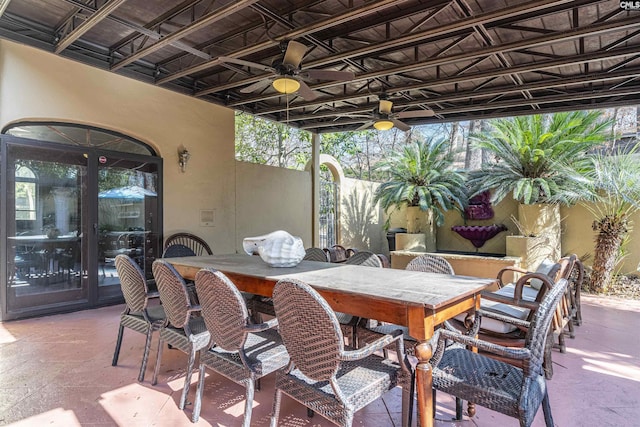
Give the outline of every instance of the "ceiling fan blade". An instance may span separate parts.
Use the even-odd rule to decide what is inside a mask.
[[[265,88],[271,84],[272,83],[271,79],[262,79],[257,82],[250,85],[239,90],[239,92],[244,93],[251,93]]]
[[[258,69],[269,72],[275,72],[275,69],[269,66],[263,64],[247,61],[240,59],[222,56],[218,57],[218,59],[221,62],[232,63]]]
[[[414,118],[427,117],[431,117],[435,115],[435,111],[429,109],[427,110],[423,110],[405,111],[399,112],[394,115],[398,118]]]
[[[354,130],[358,131],[363,130],[364,130],[372,126],[375,123],[372,121],[370,121],[361,126]]]
[[[394,125],[394,126],[400,130],[405,132],[411,129],[408,125],[396,119],[392,118],[390,118],[390,120]]]
[[[353,72],[345,71],[325,70],[315,69],[305,69],[299,76],[315,79],[322,80],[345,81],[349,81],[354,79],[355,75]]]
[[[283,64],[292,65],[295,69],[299,66],[302,59],[307,50],[307,46],[297,41],[292,40],[288,42],[288,43],[283,60]]]
[[[298,80],[300,84],[300,88],[298,90],[298,94],[304,99],[308,101],[316,100],[317,96],[317,95],[304,81]]]
[[[382,100],[382,98],[379,102],[379,112],[382,113],[387,114],[391,114],[391,110],[393,105],[393,102],[386,100]]]

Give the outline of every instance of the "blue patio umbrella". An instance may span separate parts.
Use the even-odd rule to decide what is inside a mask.
[[[156,193],[150,190],[137,186],[128,186],[122,187],[114,188],[100,192],[98,197],[102,199],[119,199],[142,200],[146,197],[155,197],[158,195]]]

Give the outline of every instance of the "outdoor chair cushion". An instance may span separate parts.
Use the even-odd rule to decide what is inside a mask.
[[[552,268],[557,264],[555,262],[549,259],[544,259],[534,272],[541,273],[547,275],[551,272]],[[532,279],[530,282],[530,286],[538,291],[542,285],[542,281],[538,279]]]
[[[530,310],[525,308],[493,301],[482,299],[481,304],[482,309],[505,315],[519,319],[524,320],[528,317]],[[518,328],[514,325],[496,320],[488,317],[482,317],[481,329],[503,334],[514,331]],[[513,297],[515,286],[514,284],[510,284],[492,293],[508,297]],[[530,300],[535,300],[538,291],[524,285],[523,290],[523,299]],[[454,318],[463,323],[467,314],[463,313]]]

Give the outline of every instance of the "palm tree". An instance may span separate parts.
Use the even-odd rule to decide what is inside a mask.
[[[491,120],[491,130],[486,133],[472,135],[470,139],[476,146],[488,151],[496,157],[497,162],[483,165],[481,170],[472,172],[468,183],[475,195],[489,189],[493,191],[492,202],[497,203],[510,193],[516,201],[526,204],[553,203],[564,203],[573,199],[583,191],[584,180],[580,178],[579,171],[583,169],[586,152],[607,140],[612,123],[607,120],[602,120],[600,111],[577,111],[558,113],[546,116],[537,115]]]
[[[400,152],[396,153],[380,164],[377,169],[388,174],[389,179],[378,187],[374,195],[374,202],[379,202],[384,209],[397,208],[404,206],[418,206],[422,211],[433,210],[436,225],[441,225],[444,220],[444,212],[453,208],[463,209],[467,199],[463,175],[452,168],[453,158],[449,150],[449,142],[444,139],[418,140],[403,147]]]
[[[611,155],[600,153],[590,157],[591,167],[588,175],[590,179],[589,194],[593,204],[585,205],[596,218],[592,225],[593,230],[597,232],[592,270],[590,276],[591,290],[595,292],[602,292],[606,290],[617,262],[621,260],[620,256],[622,245],[631,225],[630,217],[640,209],[640,159],[639,144],[623,153],[619,151]]]

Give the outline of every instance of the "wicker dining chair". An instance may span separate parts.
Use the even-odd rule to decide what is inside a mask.
[[[189,247],[179,243],[175,243],[168,246],[164,251],[161,258],[168,258],[183,257],[196,256],[196,253]],[[190,280],[185,280],[190,299],[193,304],[199,304],[199,300],[195,286],[194,282]]]
[[[170,245],[163,251],[162,258],[186,257],[191,256],[196,256],[196,252],[188,246],[179,243],[175,243]]]
[[[505,317],[530,322],[544,296],[560,278],[568,279],[574,267],[577,257],[572,255],[561,259],[556,263],[548,263],[547,267],[540,266],[537,272],[527,272],[517,267],[506,267],[499,272],[498,277],[499,290],[492,292],[483,292],[481,303],[482,322],[469,324],[470,319],[458,315],[450,324],[461,330],[467,329],[469,334],[476,335],[481,339],[505,346],[520,347],[524,345],[526,336],[526,329],[505,320]],[[553,375],[552,350],[554,346],[554,337],[558,338],[560,351],[565,352],[564,329],[571,320],[566,308],[568,295],[564,295],[554,314],[544,355],[544,361],[543,365],[547,379],[551,379]],[[515,283],[504,284],[502,278],[506,271],[512,271],[524,273]]]
[[[336,315],[342,328],[344,334],[348,334],[348,341],[350,345],[355,347],[359,346],[358,341],[357,329],[359,323],[368,323],[368,319],[363,319],[346,313],[336,312]],[[383,263],[379,256],[369,251],[359,251],[354,253],[343,263],[346,265],[357,265],[369,267],[383,268]]]
[[[282,279],[274,287],[273,297],[281,334],[291,360],[287,368],[276,372],[275,393],[271,423],[271,427],[277,427],[281,398],[284,393],[339,426],[351,426],[355,412],[382,396],[387,391],[399,385],[403,387],[403,425],[409,425],[413,398],[412,375],[399,332],[395,336],[387,335],[365,347],[357,350],[345,349],[341,328],[333,311],[326,301],[309,285],[294,279]],[[394,342],[396,346],[397,361],[383,358],[373,353]]]
[[[192,422],[197,422],[200,414],[205,377],[205,371],[207,367],[245,387],[246,391],[243,427],[250,427],[251,419],[255,382],[262,377],[288,365],[289,357],[281,338],[277,331],[278,321],[274,319],[260,324],[252,324],[243,296],[232,282],[222,273],[212,269],[202,269],[195,275],[196,288],[200,297],[203,318],[211,336],[208,350],[202,349],[200,356],[199,379],[192,418]]]
[[[413,355],[417,343],[416,339],[410,336],[407,327],[388,323],[380,323],[360,320],[356,329],[356,333],[358,340],[366,343],[377,339],[381,336],[389,333],[394,330],[401,329],[403,333],[405,349],[409,355]],[[435,255],[425,254],[417,257],[410,261],[404,270],[431,273],[444,274],[455,275],[453,268],[446,259]]]
[[[524,348],[507,347],[471,337],[463,333],[442,329],[438,330],[432,342],[436,348],[431,360],[434,389],[477,404],[518,419],[522,427],[530,426],[540,406],[542,405],[546,427],[554,427],[545,377],[542,365],[549,329],[557,308],[566,291],[568,284],[567,279],[561,279],[545,295],[539,305],[531,322],[526,322],[527,331]],[[473,351],[473,349],[514,361],[514,365]],[[515,325],[525,325],[521,321],[511,318]]]
[[[439,256],[428,254],[423,254],[412,259],[407,265],[405,269],[409,271],[418,271],[431,273],[448,274],[452,275],[455,274],[452,265],[444,258]]]
[[[115,267],[119,277],[122,291],[126,305],[125,309],[121,315],[117,340],[111,366],[117,366],[125,327],[146,335],[145,345],[138,380],[142,383],[145,375],[153,332],[160,329],[164,324],[166,320],[164,308],[160,305],[148,305],[150,299],[159,297],[158,292],[150,292],[143,272],[133,259],[126,255],[116,255],[115,260]]]
[[[254,321],[254,322],[259,323],[261,322],[261,315],[266,314],[270,316],[275,316],[275,312],[272,299],[264,296],[254,295],[250,302],[250,307]],[[328,255],[323,249],[312,247],[306,249],[303,259],[308,261],[329,262]]]
[[[208,244],[201,238],[197,236],[190,233],[176,233],[166,238],[164,245],[163,252],[167,250],[171,245],[180,244],[189,248],[198,256],[209,255],[213,255],[212,251]]]
[[[159,336],[158,349],[152,384],[156,385],[161,361],[164,342],[185,353],[189,356],[183,390],[179,404],[179,409],[184,409],[197,353],[208,345],[210,338],[210,334],[207,329],[203,317],[193,315],[200,312],[200,307],[191,303],[185,282],[172,265],[161,259],[153,261],[152,269],[168,321],[160,331]]]
[[[345,264],[350,265],[358,265],[372,267],[376,267],[383,268],[383,263],[379,256],[369,251],[358,251],[345,260]]]
[[[314,261],[325,262],[329,262],[326,252],[319,248],[314,247],[310,247],[305,250],[305,255],[302,260]]]

